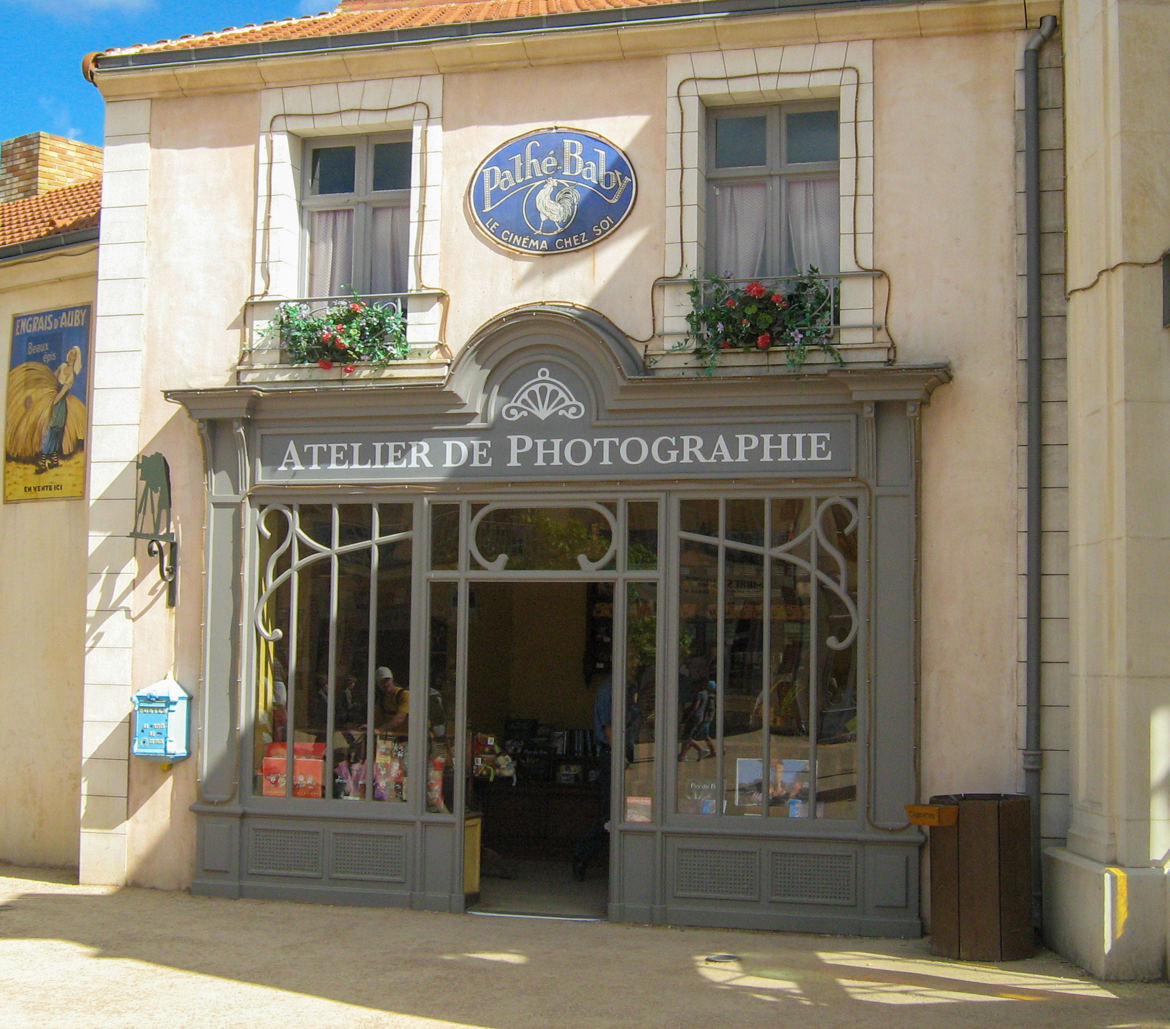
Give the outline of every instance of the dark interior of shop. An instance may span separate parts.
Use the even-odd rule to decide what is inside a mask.
[[[602,583],[528,582],[474,583],[469,599],[468,721],[471,749],[467,800],[468,814],[482,819],[478,891],[471,891],[469,910],[482,913],[604,918],[608,886],[607,845],[586,866],[583,879],[573,868],[576,844],[601,821],[600,757],[591,739],[596,686],[609,671],[612,648],[612,587]]]

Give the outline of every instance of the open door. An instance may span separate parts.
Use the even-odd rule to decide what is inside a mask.
[[[469,746],[465,800],[464,888],[470,910],[486,913],[599,919],[607,915],[609,846],[602,800],[609,795],[611,753],[594,739],[594,711],[609,676],[612,657],[613,586],[607,582],[477,581],[469,586],[467,610],[466,703]],[[575,861],[582,853],[582,841],[596,841],[583,870]]]

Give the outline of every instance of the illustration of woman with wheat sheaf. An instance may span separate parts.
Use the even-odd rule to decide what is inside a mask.
[[[8,458],[36,463],[36,475],[59,466],[61,459],[72,454],[84,439],[86,424],[85,404],[70,392],[82,369],[82,351],[75,345],[68,351],[64,360],[54,371],[39,362],[25,362],[11,370],[9,380],[6,444]]]

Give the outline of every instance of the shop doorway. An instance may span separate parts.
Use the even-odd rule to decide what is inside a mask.
[[[595,744],[592,731],[597,688],[611,671],[613,583],[571,581],[478,581],[469,586],[466,673],[467,728],[471,743],[466,796],[464,873],[469,912],[596,919],[607,917],[609,837],[602,829],[602,791],[608,788],[610,754]],[[580,842],[592,832],[598,844],[582,870]]]

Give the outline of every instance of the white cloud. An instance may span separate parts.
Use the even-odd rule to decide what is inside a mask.
[[[43,96],[38,99],[38,105],[47,120],[49,127],[45,130],[57,135],[73,139],[78,139],[83,135],[83,131],[75,124],[68,106],[55,97]]]

